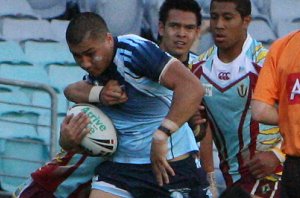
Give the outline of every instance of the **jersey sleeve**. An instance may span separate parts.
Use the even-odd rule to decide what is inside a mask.
[[[262,68],[258,76],[258,80],[254,91],[253,99],[261,101],[266,103],[270,105],[274,105],[277,101],[279,96],[279,90],[278,79],[276,69],[277,62],[276,61],[276,54],[277,48],[274,44],[273,49],[272,47],[267,55]]]
[[[133,40],[134,44],[131,51],[131,56],[127,56],[127,60],[124,61],[126,66],[135,73],[141,76],[145,76],[153,80],[158,82],[160,74],[161,74],[164,68],[167,64],[173,57],[168,54],[169,53],[164,52],[154,43],[150,41],[146,40]]]
[[[84,81],[89,84],[94,84],[95,78],[88,74],[87,74],[83,76],[83,81]]]

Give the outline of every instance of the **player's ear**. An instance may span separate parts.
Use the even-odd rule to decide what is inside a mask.
[[[243,20],[244,25],[247,29],[249,25],[252,20],[252,18],[249,14],[249,16],[245,16],[243,19]]]
[[[108,32],[109,33],[106,33],[105,41],[106,40],[108,42],[113,42],[113,38],[112,34]]]
[[[158,28],[158,32],[160,36],[163,36],[164,35],[164,31],[165,25],[162,21],[159,21]]]
[[[201,34],[201,26],[197,26],[196,33],[196,38],[200,38]]]

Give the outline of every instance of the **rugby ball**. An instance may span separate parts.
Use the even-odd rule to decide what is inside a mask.
[[[72,107],[68,110],[67,115],[73,114],[74,116],[81,112],[83,112],[88,116],[90,120],[89,126],[90,132],[82,139],[81,145],[88,154],[92,156],[108,156],[114,153],[117,147],[117,133],[115,128],[110,118],[105,114],[97,107],[93,105],[89,104],[85,104],[77,104]]]

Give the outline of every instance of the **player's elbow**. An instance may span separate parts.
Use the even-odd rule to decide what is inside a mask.
[[[71,95],[72,91],[72,85],[68,85],[64,90],[64,94],[67,99],[71,101],[71,100],[72,96],[71,98],[72,93]]]
[[[254,99],[251,103],[251,111],[252,119],[259,122],[263,122],[265,120],[264,115],[265,117],[265,108],[262,108],[264,107],[260,104],[261,103],[255,100]]]
[[[77,86],[78,83],[74,83],[69,85],[64,89],[64,94],[67,99],[67,100],[77,103],[81,102],[78,97],[75,97],[79,95],[80,91]]]
[[[252,117],[252,119],[256,121],[261,122],[263,121],[263,116],[262,112],[252,109],[251,111]]]

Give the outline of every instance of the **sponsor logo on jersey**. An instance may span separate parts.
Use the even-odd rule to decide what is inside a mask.
[[[203,85],[205,92],[205,96],[212,96],[212,88],[213,88],[211,84],[209,84],[203,83]]]
[[[300,73],[296,73],[288,75],[287,82],[287,87],[288,98],[289,104],[293,105],[294,104],[300,104]]]
[[[245,97],[247,95],[248,91],[248,87],[243,84],[241,84],[237,89],[238,95],[241,97]]]
[[[230,72],[221,72],[218,74],[218,78],[221,80],[229,80],[230,78],[230,74],[231,76]]]

